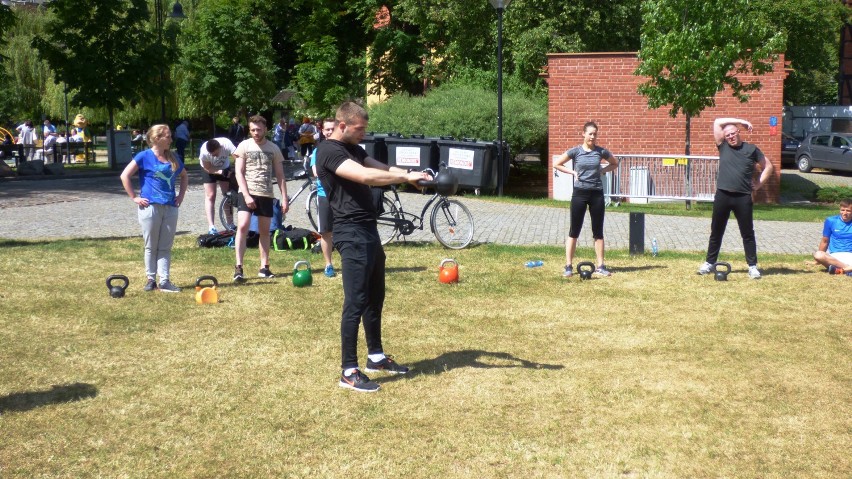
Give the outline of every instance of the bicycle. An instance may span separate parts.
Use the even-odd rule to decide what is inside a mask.
[[[447,198],[452,193],[441,194],[437,189],[431,198],[424,204],[420,216],[404,211],[396,186],[392,184],[387,191],[382,191],[382,203],[384,211],[378,217],[378,228],[383,246],[396,238],[412,234],[416,229],[423,230],[427,210],[432,207],[430,218],[430,227],[437,240],[444,246],[451,249],[463,249],[471,243],[474,232],[474,219],[468,208],[458,200]],[[437,181],[420,180],[418,185],[428,188],[437,186]],[[435,172],[428,168],[426,171],[435,177]],[[388,190],[392,195],[392,199],[385,196]]]
[[[307,158],[303,163],[303,169],[297,172],[290,180],[305,180],[301,185],[294,195],[289,195],[288,204],[291,207],[295,201],[306,189],[311,191],[306,200],[305,208],[306,213],[314,230],[318,229],[316,221],[318,208],[317,191],[314,179],[310,173],[310,169],[307,165],[309,160]],[[222,224],[232,231],[236,230],[234,219],[237,208],[237,199],[238,191],[235,189],[230,189],[222,198],[219,207],[219,217]]]

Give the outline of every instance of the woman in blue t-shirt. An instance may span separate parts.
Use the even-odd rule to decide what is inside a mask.
[[[172,138],[168,125],[154,125],[147,131],[146,140],[151,149],[138,153],[121,174],[121,181],[126,192],[138,207],[138,219],[141,226],[145,250],[144,257],[147,280],[144,290],[151,291],[158,289],[163,292],[177,292],[181,290],[171,282],[169,274],[170,268],[171,250],[176,231],[179,207],[182,202],[188,186],[188,178],[184,166],[170,149]],[[130,179],[139,172],[140,193],[136,195]],[[180,190],[175,195],[175,182],[179,179]]]
[[[566,244],[566,263],[563,274],[565,278],[573,275],[573,260],[587,207],[590,214],[596,260],[596,267],[594,274],[606,277],[611,275],[604,263],[604,235],[603,231],[605,207],[603,191],[602,175],[617,168],[618,160],[606,149],[596,145],[597,133],[598,129],[596,123],[589,121],[583,127],[583,143],[568,150],[553,161],[553,167],[557,170],[574,176],[573,191],[570,208],[570,227]],[[564,164],[573,159],[573,169],[570,169]]]

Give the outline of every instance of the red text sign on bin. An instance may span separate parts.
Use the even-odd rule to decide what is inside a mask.
[[[398,146],[396,149],[396,165],[401,166],[420,167],[421,163],[421,148],[417,147],[404,147]]]
[[[447,166],[451,168],[456,168],[460,169],[473,170],[474,158],[474,150],[469,150],[450,148],[448,154],[448,161]]]

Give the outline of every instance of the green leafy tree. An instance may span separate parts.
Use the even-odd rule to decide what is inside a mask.
[[[390,11],[391,23],[377,34],[371,49],[370,64],[370,77],[378,80],[377,85],[391,93],[398,91],[416,92],[425,79],[439,83],[460,76],[468,76],[473,69],[487,72],[496,71],[496,12],[488,1],[436,0],[399,0],[385,3]],[[612,0],[583,0],[575,2],[555,2],[548,0],[514,0],[504,14],[504,71],[533,87],[543,87],[539,74],[546,64],[546,55],[551,52],[610,51],[636,50],[639,45],[639,0],[618,1]],[[365,10],[370,2],[365,0]]]
[[[156,96],[160,92],[159,71],[151,65],[162,65],[168,59],[169,49],[161,46],[154,35],[146,28],[150,17],[146,0],[54,0],[47,5],[52,16],[45,29],[47,35],[32,40],[32,45],[50,65],[58,81],[65,82],[72,93],[71,104],[105,108],[108,112],[109,124],[114,126],[114,111],[143,98]]]
[[[6,24],[6,33],[2,37],[0,48],[0,77],[4,80],[0,82],[0,115],[12,118],[28,118],[38,121],[43,111],[41,101],[46,86],[51,80],[51,72],[49,66],[38,58],[37,52],[29,46],[33,38],[44,36],[45,16],[36,9],[17,8],[13,17],[11,11],[0,23]]]
[[[0,4],[0,49],[6,44],[5,39],[6,33],[12,26],[15,22],[15,17],[9,5]],[[0,64],[7,59],[6,57],[0,54]]]
[[[251,2],[236,0],[200,3],[182,29],[179,66],[180,111],[183,116],[215,115],[224,112],[232,113],[239,110],[258,111],[268,108],[269,102],[276,92],[278,68],[274,62],[275,53],[272,47],[273,41],[269,28],[254,11]]]
[[[727,86],[735,97],[744,102],[748,100],[749,93],[761,87],[759,80],[744,83],[737,78],[738,73],[760,75],[771,71],[778,52],[784,49],[785,33],[776,31],[747,0],[711,0],[700,2],[689,0],[647,0],[642,3],[642,30],[639,56],[640,64],[634,73],[649,78],[639,86],[639,92],[647,97],[649,107],[654,109],[668,105],[670,116],[675,117],[680,113],[684,114],[686,123],[685,153],[690,155],[690,122],[692,117],[700,114],[704,109],[715,105],[715,95]]]
[[[784,95],[785,103],[789,105],[832,104],[837,103],[840,35],[845,22],[850,22],[850,8],[837,0],[762,0],[757,3],[757,7],[778,29],[787,32],[785,59],[790,63],[792,70],[785,80]]]

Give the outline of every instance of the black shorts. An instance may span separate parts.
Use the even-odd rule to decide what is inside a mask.
[[[215,174],[211,174],[206,171],[202,169],[203,173],[202,178],[203,176],[203,183],[229,182],[229,177],[230,167],[223,170],[223,175]]]
[[[256,206],[253,210],[247,207],[245,201],[243,194],[238,194],[238,211],[243,211],[252,213],[256,216],[261,217],[273,217],[274,214],[273,205],[274,198],[254,195],[250,195],[254,201]]]
[[[329,204],[328,198],[325,196],[317,196],[318,202],[318,218],[316,218],[318,230],[319,233],[328,233],[332,232],[333,220],[333,214]]]

